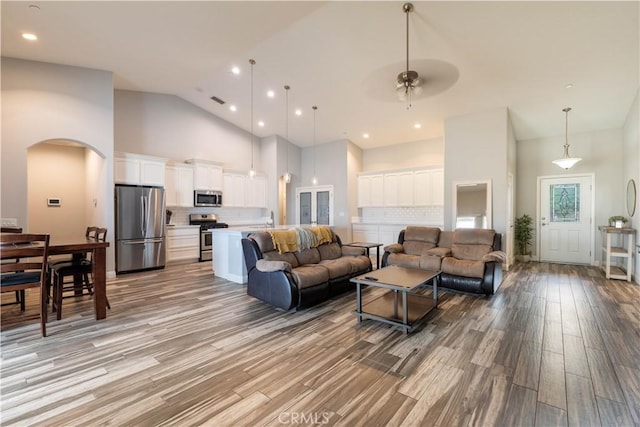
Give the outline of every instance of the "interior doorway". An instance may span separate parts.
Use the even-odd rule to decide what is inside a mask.
[[[594,178],[593,174],[538,177],[538,221],[537,226],[538,246],[539,261],[575,264],[593,264],[594,231],[592,218],[594,217],[593,190]]]
[[[302,187],[296,188],[296,223],[302,225],[333,225],[333,204],[334,206],[333,186],[318,186],[316,187]]]

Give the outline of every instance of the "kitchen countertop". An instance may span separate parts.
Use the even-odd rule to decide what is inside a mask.
[[[167,224],[166,227],[168,229],[183,229],[198,228],[201,226],[197,225],[181,225]]]

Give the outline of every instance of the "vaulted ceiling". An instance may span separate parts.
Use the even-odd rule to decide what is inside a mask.
[[[395,77],[406,67],[405,18],[401,2],[364,1],[352,2],[141,1],[112,2],[2,1],[2,55],[12,57],[113,71],[116,89],[174,94],[244,129],[251,129],[249,58],[254,59],[254,133],[262,137],[275,134],[286,136],[296,145],[309,146],[314,141],[312,105],[317,105],[316,138],[318,143],[347,138],[364,149],[443,136],[445,118],[507,106],[518,140],[564,134],[564,107],[571,106],[570,133],[622,127],[639,85],[639,1],[497,2],[415,1],[409,24],[410,66],[424,79],[422,96],[413,99],[411,109],[395,95]],[[32,43],[21,38],[23,32],[35,33],[40,38]],[[284,85],[289,85],[289,112],[285,111]],[[212,95],[227,102],[223,106],[211,100]],[[232,66],[240,67],[240,75],[231,74]],[[268,89],[275,92],[273,99],[266,96]],[[292,113],[300,108],[302,116]]]

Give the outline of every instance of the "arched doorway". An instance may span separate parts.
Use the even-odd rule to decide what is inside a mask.
[[[88,225],[108,225],[108,216],[105,211],[105,156],[87,144],[69,139],[51,139],[35,144],[27,149],[27,203],[28,209],[27,222],[29,232],[45,232],[55,236],[69,236],[76,235]]]

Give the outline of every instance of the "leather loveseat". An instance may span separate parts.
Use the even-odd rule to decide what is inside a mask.
[[[313,306],[341,293],[355,288],[349,281],[353,277],[371,271],[372,267],[371,260],[364,253],[364,249],[342,246],[340,238],[331,230],[332,241],[318,246],[290,252],[281,253],[275,248],[270,232],[260,231],[242,239],[243,251],[248,275],[247,294],[272,305],[287,310],[294,308],[299,309]]]
[[[385,247],[382,262],[383,266],[392,265],[442,271],[440,287],[460,291],[474,293],[495,294],[502,281],[502,264],[506,259],[505,253],[501,251],[501,234],[489,229],[458,229],[454,231],[443,231],[435,227],[408,227],[399,234],[398,243]]]

